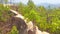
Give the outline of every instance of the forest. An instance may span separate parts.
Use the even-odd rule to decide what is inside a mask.
[[[60,34],[60,8],[52,8],[51,10],[50,6],[47,8],[46,8],[43,6],[36,6],[33,1],[31,1],[29,0],[27,4],[28,5],[26,5],[21,2],[17,5],[15,6],[16,5],[10,6],[8,6],[4,7],[3,4],[0,4],[0,32],[1,34],[1,29],[2,25],[4,25],[7,20],[8,22],[8,19],[12,17],[14,14],[8,11],[11,9],[15,10],[19,12],[21,14],[26,18],[28,18],[28,22],[31,21],[32,21],[34,25],[38,26],[39,30],[44,31],[46,31],[50,33],[51,34]],[[18,34],[18,30],[17,30],[16,26],[13,26],[11,31],[8,33],[14,34]],[[4,24],[1,24],[2,23]]]

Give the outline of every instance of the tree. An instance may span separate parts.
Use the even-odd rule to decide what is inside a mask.
[[[5,0],[0,0],[0,3],[3,3],[4,1]]]
[[[9,0],[0,0],[0,3],[3,4],[5,3],[6,5],[8,1]]]
[[[4,0],[5,2],[6,5],[8,1],[8,0]]]
[[[28,8],[31,9],[35,8],[35,5],[32,0],[29,0],[27,4],[28,4]]]

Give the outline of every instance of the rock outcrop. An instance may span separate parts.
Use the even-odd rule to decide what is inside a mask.
[[[48,33],[43,31],[43,32],[39,30],[37,26],[34,26],[32,21],[30,21],[27,23],[26,24],[27,20],[28,19],[24,19],[24,17],[20,14],[17,12],[13,10],[11,10],[14,14],[15,12],[15,16],[14,16],[7,20],[7,22],[1,27],[0,28],[2,31],[1,30],[2,33],[0,34],[7,34],[7,32],[10,32],[12,28],[12,27],[14,24],[17,28],[19,32],[19,34],[50,34]],[[1,24],[2,24],[2,23],[1,22]]]
[[[27,24],[26,28],[27,26],[27,29],[24,29],[24,32],[26,33],[23,34],[27,33],[25,34],[50,34],[48,33],[43,31],[43,32],[39,30],[37,26],[34,26],[32,21],[30,21],[27,23],[25,23],[26,26]],[[27,22],[28,17],[27,19],[24,19],[24,17],[16,11],[12,10],[11,11],[18,15],[15,16],[15,17],[23,19],[25,22]],[[28,32],[26,32],[26,31],[27,31]],[[23,24],[23,25],[24,25],[24,24]]]
[[[49,34],[49,33],[44,31],[40,31],[37,26],[33,27],[33,23],[31,22],[30,22],[26,25],[28,25],[28,34]]]

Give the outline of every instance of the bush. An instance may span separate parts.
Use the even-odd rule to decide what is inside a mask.
[[[16,26],[13,26],[11,31],[10,34],[18,34],[18,31]]]

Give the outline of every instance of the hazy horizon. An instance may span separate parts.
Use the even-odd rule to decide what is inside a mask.
[[[60,0],[32,0],[34,3],[35,4],[37,5],[43,3],[55,4],[60,4]],[[8,0],[15,3],[16,3],[23,2],[21,3],[27,4],[28,0]]]

